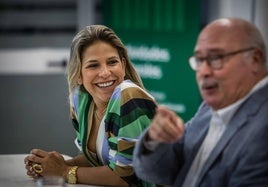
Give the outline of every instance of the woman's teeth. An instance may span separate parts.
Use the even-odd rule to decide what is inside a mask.
[[[99,83],[98,82],[97,86],[101,87],[104,88],[102,87],[107,87],[112,85],[114,81],[109,81],[111,82]]]

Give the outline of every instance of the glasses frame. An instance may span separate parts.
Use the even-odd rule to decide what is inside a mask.
[[[248,48],[242,49],[230,52],[224,54],[214,55],[206,56],[208,57],[198,58],[198,59],[194,56],[190,57],[189,60],[190,67],[195,71],[199,71],[198,70],[203,62],[206,61],[209,66],[210,67],[214,70],[218,70],[222,68],[223,66],[224,58],[236,55],[237,54],[250,51],[251,50],[255,49],[255,47],[250,47]],[[217,61],[219,63],[214,63]]]

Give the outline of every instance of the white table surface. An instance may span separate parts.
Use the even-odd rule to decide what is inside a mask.
[[[26,175],[26,171],[24,163],[24,159],[26,156],[26,154],[0,154],[0,187],[36,187],[36,185],[33,179]],[[66,187],[100,187],[98,186],[91,185],[75,184],[75,185],[67,184]],[[63,155],[64,157],[68,157],[69,156]]]

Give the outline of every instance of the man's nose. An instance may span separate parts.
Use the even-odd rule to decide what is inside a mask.
[[[207,60],[208,59],[204,59],[201,64],[200,64],[198,68],[197,73],[202,74],[206,74],[204,75],[209,74],[213,71],[211,70],[213,70],[209,64]]]

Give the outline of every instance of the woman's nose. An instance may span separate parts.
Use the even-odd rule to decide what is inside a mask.
[[[99,76],[104,77],[106,77],[110,75],[111,73],[109,69],[109,67],[105,66],[101,67],[101,69],[99,75]]]

